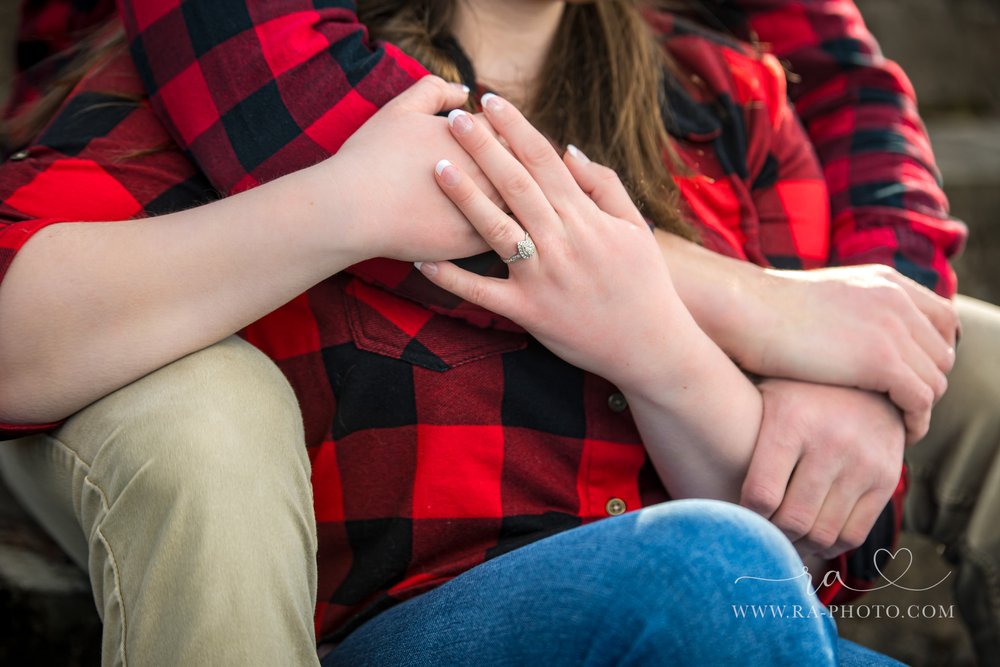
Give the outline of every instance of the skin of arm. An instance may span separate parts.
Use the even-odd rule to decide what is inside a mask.
[[[570,151],[564,161],[513,106],[495,97],[485,104],[487,119],[516,155],[517,160],[483,127],[484,123],[465,114],[453,114],[452,131],[491,180],[539,248],[537,256],[512,264],[509,279],[493,279],[469,273],[448,262],[420,262],[421,271],[432,281],[459,296],[516,321],[554,353],[570,363],[615,382],[625,395],[650,458],[673,497],[706,497],[737,501],[755,442],[762,411],[761,395],[716,345],[699,329],[672,287],[670,274],[647,226],[614,173]],[[498,253],[506,256],[524,234],[512,218],[488,200],[457,167],[441,162],[438,167],[438,183]]]
[[[676,288],[703,330],[744,369],[759,375],[858,388],[887,394],[907,414],[908,443],[920,439],[928,428],[931,408],[948,387],[945,375],[953,365],[957,318],[950,302],[886,266],[878,265],[797,271],[767,269],[711,252],[678,237],[657,230],[657,240],[667,262],[674,268]]]
[[[163,217],[122,222],[54,224],[41,230],[19,251],[0,285],[0,421],[14,423],[48,423],[67,416],[100,397],[176,359],[226,337],[278,307],[325,278],[358,261],[377,256],[405,259],[465,256],[482,250],[483,242],[450,203],[445,216],[429,217],[413,201],[425,201],[438,212],[438,202],[400,188],[394,175],[431,168],[430,157],[396,150],[401,143],[424,136],[430,141],[451,141],[445,120],[432,114],[464,103],[466,92],[429,76],[390,104],[348,142],[336,157],[238,197]],[[405,217],[385,215],[377,206],[399,207],[395,197],[407,202],[413,214],[434,224],[410,225]],[[413,184],[422,192],[434,188],[431,177]],[[387,227],[384,220],[397,220],[395,228]],[[465,154],[455,145],[455,160]]]
[[[955,318],[939,315],[941,307],[919,294],[911,305],[892,291],[916,291],[893,275],[864,270],[862,275],[818,276],[808,281],[781,280],[783,273],[754,273],[750,268],[701,253],[678,242],[662,244],[676,270],[677,289],[702,328],[734,359],[754,373],[889,392],[907,415],[911,442],[925,430],[931,403],[943,392],[944,374],[950,366],[948,337],[954,338]],[[291,86],[327,61],[331,54],[354,88],[371,106],[381,104],[404,88],[421,66],[390,45],[366,43],[352,3],[341,9],[304,12],[299,4],[290,2],[262,3],[247,1],[240,16],[257,25],[257,37],[246,50],[250,60],[268,54],[267,61],[295,63],[293,68],[281,74],[282,86]],[[150,91],[152,106],[170,129],[198,126],[197,108],[179,101],[202,90],[192,77],[174,79],[170,73],[186,71],[179,59],[190,58],[188,49],[169,48],[167,41],[193,42],[192,34],[147,29],[147,16],[160,16],[153,0],[125,0],[120,7],[134,52],[145,54],[137,64],[147,70],[145,79],[171,83]],[[268,148],[268,158],[250,173],[218,156],[239,154],[239,139],[226,132],[174,133],[175,139],[188,150],[209,179],[223,191],[268,179],[311,164],[316,158],[301,146],[319,144],[332,149],[337,141],[317,125],[307,129],[297,151],[285,150],[286,142]],[[306,94],[272,97],[268,115],[324,118],[324,127],[337,127],[362,108],[339,102],[356,98],[339,89],[312,86]],[[742,14],[763,26],[781,23],[781,15],[796,12],[800,4],[783,0],[720,1],[711,4],[715,14],[730,17]],[[232,47],[231,31],[215,18],[212,2],[190,2],[180,26],[198,25],[198,39],[222,51]],[[236,100],[248,94],[217,69],[225,61],[209,58],[199,66],[214,83],[210,92],[217,100]],[[477,69],[489,72],[507,62],[504,52],[479,54],[483,35],[465,35],[471,28],[463,23],[457,28],[477,57]],[[890,340],[909,327],[921,329],[920,338],[905,356],[895,355]],[[855,300],[883,313],[877,326],[854,315]],[[914,313],[914,304],[943,332],[943,342],[928,333],[926,324]],[[807,306],[821,302],[827,303],[823,319]],[[476,12],[498,10],[491,4],[482,4]],[[857,350],[870,350],[875,360],[858,355]],[[280,28],[284,37],[279,40],[267,36]],[[515,87],[507,95],[524,94]],[[827,352],[816,356],[815,347]],[[826,11],[810,7],[809,12]]]
[[[818,280],[808,285],[784,280],[775,272],[766,272],[751,265],[715,255],[694,246],[685,247],[680,240],[668,241],[663,245],[675,270],[675,287],[701,327],[746,368],[764,374],[770,370],[776,375],[786,375],[819,381],[843,380],[847,368],[835,354],[825,358],[832,363],[820,367],[798,366],[794,357],[784,359],[764,353],[760,332],[784,331],[790,334],[784,338],[772,335],[769,340],[788,341],[819,340],[811,335],[808,317],[785,317],[781,308],[810,302],[802,296],[822,291]],[[760,17],[792,2],[735,2]],[[146,48],[152,70],[165,69],[156,59],[169,58],[168,50],[154,48],[155,43],[148,43]],[[827,337],[848,351],[859,348],[841,343],[846,337],[837,335],[839,328],[826,329]],[[183,114],[186,105],[163,105],[155,94],[154,103],[162,114],[168,108]],[[138,16],[146,0],[130,0],[125,3],[127,17],[132,6]],[[142,29],[138,22],[126,20],[131,36],[137,38]],[[202,165],[217,184],[223,183],[224,173],[213,177],[210,161]],[[910,400],[911,404],[928,403],[926,391]],[[288,40],[278,45],[284,49],[295,48],[296,40]],[[867,383],[849,376],[843,383],[853,385]],[[880,364],[860,364],[868,372],[880,368]],[[794,349],[778,344],[771,344],[771,350]],[[837,289],[832,276],[825,284],[832,289]],[[850,318],[829,317],[838,324]],[[869,299],[877,307],[885,298]],[[880,290],[857,290],[869,295]],[[833,306],[827,305],[827,313],[835,312]],[[321,20],[328,21],[334,17],[323,15]],[[808,359],[823,359],[806,353]],[[394,66],[401,61],[395,57],[391,62]],[[841,314],[846,316],[853,311],[845,309]],[[744,342],[749,340],[756,343],[748,347]],[[878,379],[878,384],[885,385],[885,379]],[[784,298],[774,298],[776,294],[785,294]],[[823,298],[815,298],[812,303],[821,302]],[[388,87],[393,77],[386,77]],[[325,27],[317,31],[325,35]],[[800,324],[797,331],[792,324]]]

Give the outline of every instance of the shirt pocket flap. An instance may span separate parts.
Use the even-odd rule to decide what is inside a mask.
[[[527,346],[527,334],[475,327],[461,320],[436,313],[412,301],[399,297],[355,279],[345,288],[345,308],[354,342],[359,349],[408,362],[427,369],[442,372],[457,366],[501,353],[523,349]]]

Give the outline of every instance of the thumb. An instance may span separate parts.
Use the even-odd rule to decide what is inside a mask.
[[[461,84],[454,84],[446,82],[439,77],[432,75],[426,75],[405,91],[396,97],[391,103],[407,110],[429,114],[434,114],[462,106],[468,97],[469,89]]]
[[[607,167],[592,161],[572,144],[564,155],[564,162],[579,186],[601,210],[609,214],[646,227],[647,225],[615,171]]]

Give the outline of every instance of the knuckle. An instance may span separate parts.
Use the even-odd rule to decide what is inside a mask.
[[[894,432],[882,444],[882,448],[876,448],[882,455],[878,469],[879,473],[878,483],[885,489],[889,489],[890,494],[895,488],[904,473],[904,443],[902,430],[900,425],[895,425]]]
[[[944,310],[944,319],[949,329],[957,329],[960,324],[958,313],[953,304],[942,299],[946,304]]]
[[[539,137],[537,141],[529,141],[521,150],[522,161],[527,165],[538,167],[546,166],[552,163],[553,159],[558,159],[558,157],[550,144]]]
[[[894,282],[900,274],[890,267],[883,264],[869,264],[864,266],[869,274],[875,277]]]
[[[879,469],[876,475],[874,489],[880,496],[884,496],[887,502],[888,501],[899,482],[902,471],[901,466],[887,466]]]
[[[509,218],[505,215],[498,212],[496,216],[487,223],[487,227],[484,233],[485,238],[487,242],[496,245],[508,240],[511,222]]]
[[[460,206],[465,206],[473,204],[476,198],[476,190],[467,178],[462,178],[458,185],[452,189],[452,197],[456,204]]]
[[[846,528],[838,541],[838,545],[841,546],[843,551],[855,549],[863,545],[867,539],[868,535],[868,529],[850,526]]]
[[[533,182],[528,174],[520,171],[506,177],[503,182],[503,191],[514,196],[519,196],[528,193],[531,189]]]
[[[891,306],[896,309],[905,307],[909,303],[909,298],[906,294],[903,288],[890,280],[886,280],[877,288],[879,297],[884,303]]]
[[[933,388],[935,396],[935,402],[941,398],[946,392],[948,388],[948,381],[944,373],[939,373],[935,379]]]
[[[873,358],[883,364],[897,361],[899,358],[897,347],[890,337],[882,335],[878,335],[874,340],[869,343],[868,349]]]
[[[787,534],[793,541],[801,538],[809,534],[812,524],[811,518],[804,516],[806,515],[795,513],[790,513],[775,520],[775,525]]]
[[[829,526],[816,526],[808,533],[808,541],[817,547],[817,550],[824,551],[830,549],[837,542],[839,535],[838,531]]]
[[[935,396],[933,388],[927,384],[921,384],[917,390],[917,396],[916,407],[921,412],[929,413],[934,404]]]
[[[476,281],[473,281],[469,286],[468,290],[469,296],[469,301],[481,305],[485,303],[488,296],[488,292],[484,283]]]
[[[617,173],[612,169],[604,165],[597,165],[597,178],[605,184],[615,185],[621,182]]]
[[[483,128],[481,123],[473,122],[472,131],[468,132],[462,140],[463,145],[470,154],[475,155],[486,151],[490,145],[495,139]]]
[[[956,361],[956,357],[953,351],[946,353],[941,363],[941,369],[943,373],[947,374],[951,372],[954,368]]]
[[[761,514],[771,515],[780,505],[782,497],[780,493],[771,486],[761,483],[752,483],[743,490],[743,504],[748,508]]]
[[[877,264],[876,267],[877,274],[881,277],[895,281],[903,279],[903,276],[894,268],[884,264]]]

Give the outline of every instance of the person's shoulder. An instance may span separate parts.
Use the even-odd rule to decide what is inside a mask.
[[[740,106],[764,105],[775,118],[780,108],[787,103],[786,80],[784,69],[775,57],[746,42],[704,26],[684,17],[663,11],[649,10],[644,15],[670,61],[668,69],[673,78],[691,94],[702,101],[727,97]]]

